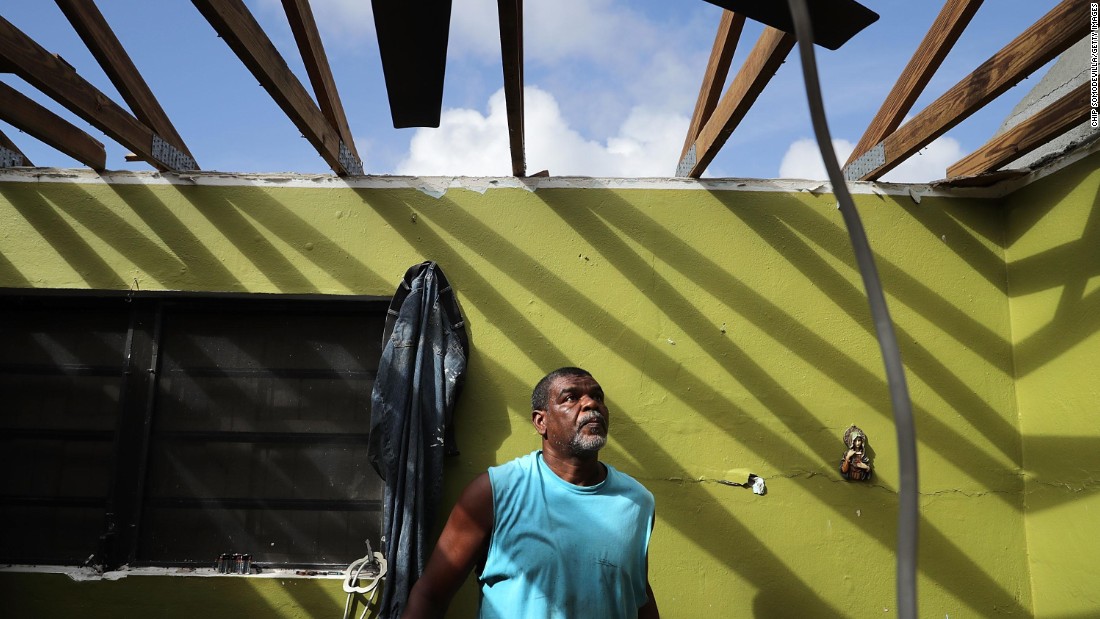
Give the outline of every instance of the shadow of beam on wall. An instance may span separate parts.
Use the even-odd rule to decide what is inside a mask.
[[[60,197],[51,188],[51,194],[57,207],[78,222],[93,235],[105,243],[163,286],[170,289],[178,288],[182,277],[189,272],[202,273],[203,281],[221,290],[232,289],[238,282],[206,248],[148,188],[142,185],[119,186],[112,184],[107,185],[158,237],[165,246],[159,244],[107,206],[83,186],[74,184],[64,189],[73,193],[73,200]]]
[[[33,287],[31,283],[4,255],[0,251],[0,283],[0,287],[28,288]]]
[[[605,254],[627,278],[650,270],[649,263],[630,249],[603,221],[614,221],[620,230],[703,289],[707,290],[769,335],[783,347],[812,364],[830,368],[830,377],[885,418],[890,416],[885,380],[850,357],[694,248],[665,229],[612,192],[600,196],[598,214],[571,207],[567,201],[556,202],[560,192],[541,191],[536,194],[562,215],[563,219],[599,247],[608,248]],[[660,304],[713,359],[726,367],[731,376],[750,385],[754,393],[775,393],[783,402],[776,416],[794,431],[816,420],[799,402],[785,394],[776,382],[727,339],[714,338],[710,321],[698,315],[693,303],[662,278],[654,275],[655,289],[660,291]],[[1005,466],[927,411],[915,406],[915,414],[921,427],[920,442],[952,461],[959,452],[977,460],[960,471],[986,486],[995,488],[1018,478],[1002,475]],[[812,269],[809,275],[814,282],[843,282],[829,294],[873,337],[862,290],[853,287],[809,249],[793,253],[802,270]],[[1008,439],[1011,447],[1001,447],[1019,466],[1019,435],[983,400],[941,367],[932,378],[948,376],[954,400],[963,399],[960,405],[981,407],[996,425],[993,436]],[[797,239],[774,237],[773,226],[757,233],[788,255]],[[833,455],[826,456],[825,447],[819,444],[815,449],[820,459],[833,460]],[[1000,498],[1020,510],[1020,505],[999,493]],[[926,353],[927,365],[936,365]],[[822,222],[831,227],[841,233],[832,222]],[[836,449],[831,440],[826,448]]]
[[[812,239],[835,258],[844,262],[855,272],[854,255],[847,243],[847,232],[807,206],[788,198],[789,208],[778,208],[764,215],[770,225],[739,212],[735,205],[726,204],[730,211],[775,247],[781,247],[784,255],[863,328],[873,338],[874,334],[864,290],[856,286],[824,261],[818,253],[789,229]],[[920,343],[920,339],[895,322],[894,326],[907,371],[920,378],[946,401],[996,448],[1017,467],[1023,466],[1018,430],[993,407],[940,362],[932,352]],[[983,358],[1007,378],[1011,376],[1011,348],[1007,341],[876,252],[875,261],[887,294],[904,303],[961,343],[971,352]],[[886,388],[886,383],[877,377],[865,376],[850,385],[857,389],[851,392],[858,397],[860,386],[866,389],[867,379]],[[914,410],[923,425],[932,418],[927,411],[918,407]],[[952,431],[955,440],[962,438]],[[1003,466],[990,462],[989,467]],[[996,482],[986,478],[983,483]]]
[[[969,266],[992,286],[1003,293],[1007,290],[1004,254],[1004,228],[1000,213],[1000,202],[991,199],[973,200],[954,198],[924,197],[920,203],[915,203],[910,199],[899,197],[892,204],[868,205],[869,208],[887,208],[902,209],[911,216],[912,221],[923,227],[932,238],[939,239],[949,249],[958,246],[959,240],[972,241],[966,248],[965,259]],[[978,238],[979,236],[995,246],[996,250],[988,248]],[[960,331],[956,335],[963,336],[966,332]],[[894,274],[886,274],[889,278],[894,279]],[[908,275],[903,272],[899,275],[903,278]],[[948,314],[949,319],[955,318]]]
[[[45,243],[49,245],[90,288],[125,289],[129,286],[99,254],[64,217],[60,215],[51,202],[43,198],[32,184],[17,184],[0,183],[0,193],[24,218],[35,230]]]
[[[1028,514],[1040,514],[1048,510],[1079,502],[1093,499],[1100,495],[1100,486],[1094,476],[1096,454],[1100,452],[1100,436],[1024,436],[1025,451],[1029,454],[1029,460],[1039,460],[1030,465],[1038,468],[1029,470],[1032,477],[1028,480],[1034,485],[1028,492]],[[1037,491],[1035,486],[1046,488],[1041,492]]]
[[[1015,298],[1048,290],[1061,286],[1062,290],[1057,307],[1047,323],[1018,342],[1015,349],[1016,373],[1018,379],[1029,375],[1100,331],[1100,289],[1094,288],[1089,292],[1090,284],[1100,273],[1100,191],[1093,198],[1079,238],[1032,256],[1017,260],[1011,265],[1012,279],[1010,283],[1011,295]]]
[[[787,208],[775,208],[760,219],[749,217],[727,197],[715,194],[731,213],[776,247],[782,247],[784,255],[793,254],[792,264],[798,265],[808,277],[824,274],[837,281],[832,286],[839,294],[833,298],[853,317],[865,318],[868,314],[863,287],[856,288],[825,263],[817,251],[799,238],[804,237],[833,258],[844,263],[857,272],[846,229],[813,208],[792,198],[776,198]],[[922,316],[934,321],[937,327],[1007,376],[1013,371],[1007,356],[1009,343],[1005,338],[971,316],[966,310],[948,301],[906,271],[876,252],[874,262],[882,280],[889,283],[889,295]],[[1000,280],[989,276],[992,286],[1003,293],[1006,287],[1004,261],[996,256]],[[974,252],[987,253],[978,242],[968,244],[967,255],[972,261]],[[924,217],[912,216],[913,221],[925,224],[931,207],[920,212]],[[960,227],[955,238],[969,234]],[[853,297],[850,293],[851,289],[859,293]],[[786,226],[786,232],[779,227]]]
[[[180,282],[194,281],[213,290],[242,290],[241,283],[197,235],[173,211],[155,191],[142,184],[107,184],[117,197],[130,208],[170,251],[166,251],[114,215],[112,225],[99,234],[112,236],[110,243],[114,249],[124,255],[167,288],[180,288]],[[150,252],[148,246],[156,249]]]
[[[179,193],[213,226],[230,241],[233,246],[249,263],[282,293],[318,293],[316,286],[284,252],[265,237],[254,218],[247,217],[230,196],[239,200],[239,191],[253,197],[261,192],[257,189],[233,187],[223,191],[210,191],[205,188],[178,187]]]
[[[542,267],[537,260],[450,200],[439,198],[446,203],[438,220],[421,210],[420,217],[433,225],[420,227],[416,233],[420,241],[437,252],[433,257],[453,272],[452,281],[461,283],[468,299],[478,299],[478,307],[490,322],[501,326],[502,332],[530,357],[546,356],[555,363],[563,356],[556,350],[548,354],[532,351],[522,343],[538,336],[539,329],[517,313],[506,300],[500,299],[501,306],[482,305],[478,290],[493,287],[483,279],[471,289],[469,280],[479,280],[475,269],[459,251],[431,228],[445,230],[459,242],[505,272],[507,276],[598,341],[616,340],[622,345],[610,351],[655,383],[668,376],[679,374],[684,390],[678,395],[686,408],[695,411],[731,410],[724,416],[699,414],[699,419],[734,437],[736,424],[753,435],[754,451],[780,470],[788,469],[795,462],[816,459],[805,455],[790,461],[790,454],[798,454],[798,448],[752,418],[726,397],[682,367],[680,363],[632,331],[590,300],[586,294]],[[1020,608],[1018,602],[940,534],[932,533],[930,543],[954,560],[940,562],[942,573],[931,574],[937,581],[976,608],[982,608],[983,601],[994,600],[1001,606]],[[647,470],[651,476],[661,476],[660,471],[682,470],[677,461],[642,432],[634,434],[634,438],[645,443],[632,445],[632,452],[650,455]],[[714,541],[709,532],[699,529],[690,517],[670,522],[686,536],[734,569],[749,569],[732,562],[733,554],[727,556],[713,548]],[[389,195],[375,197],[379,213],[393,224],[409,218],[413,211],[406,203]],[[746,529],[740,543],[751,537],[777,567],[785,564]],[[975,575],[968,583],[957,582],[952,576],[956,567]],[[484,360],[488,371],[501,375],[509,371]],[[886,547],[892,547],[893,537],[886,531],[878,541]],[[518,388],[530,389],[519,378],[513,375],[510,380]],[[733,518],[726,512],[715,514],[715,521]],[[667,290],[661,287],[659,303],[665,306]],[[499,316],[494,312],[503,306],[508,316]],[[824,491],[816,491],[822,503],[827,503]],[[853,523],[853,515],[836,512]],[[513,335],[517,331],[525,333],[522,339]],[[776,461],[780,453],[789,461]],[[801,589],[818,597],[802,584]],[[663,238],[652,241],[659,245]],[[404,235],[399,226],[393,228]]]
[[[1002,199],[1001,203],[1006,205],[1006,220],[1010,222],[1005,228],[1004,248],[1010,248],[1024,236],[1060,203],[1066,199],[1075,191],[1082,187],[1097,186],[1088,178],[1096,172],[1098,156],[1094,154],[1073,164],[1068,168],[1019,189],[1012,194]],[[1042,192],[1042,198],[1036,202],[1028,200],[1030,192]],[[1022,206],[1015,206],[1015,202],[1022,202]]]
[[[394,290],[401,274],[385,279],[353,255],[355,248],[341,246],[280,200],[263,188],[245,186],[223,187],[179,187],[179,192],[215,226],[224,233],[246,257],[284,292],[335,292],[318,290],[316,283],[295,266],[296,261],[285,255],[265,239],[259,228],[263,229],[286,244],[297,257],[319,268],[343,287],[345,292],[377,289]],[[283,200],[290,201],[297,191],[310,191],[288,188],[279,191]]]

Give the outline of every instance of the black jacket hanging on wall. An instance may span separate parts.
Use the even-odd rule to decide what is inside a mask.
[[[452,290],[441,269],[433,262],[424,262],[408,269],[389,308],[383,342],[384,347],[372,395],[372,416],[369,443],[370,463],[385,481],[383,532],[389,575],[385,584],[378,617],[398,619],[405,605],[412,586],[421,574],[430,549],[429,541],[441,493],[443,456],[458,454],[454,438],[453,410],[465,376],[468,343],[464,323]]]

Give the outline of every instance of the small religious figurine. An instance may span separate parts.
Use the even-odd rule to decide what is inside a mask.
[[[853,424],[844,432],[844,441],[848,449],[845,454],[840,465],[840,471],[843,477],[850,480],[863,481],[870,479],[872,472],[872,465],[870,457],[866,452],[867,446],[867,439],[863,431]]]

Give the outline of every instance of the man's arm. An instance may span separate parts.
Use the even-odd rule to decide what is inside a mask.
[[[479,560],[485,556],[493,523],[493,505],[491,484],[487,473],[482,473],[469,484],[459,498],[447,521],[423,574],[412,589],[402,619],[442,618],[455,594]]]

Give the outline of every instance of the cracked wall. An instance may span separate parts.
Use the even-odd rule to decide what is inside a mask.
[[[866,617],[894,613],[894,534],[897,511],[896,447],[887,388],[862,286],[834,198],[819,187],[743,182],[607,182],[586,179],[464,184],[449,180],[433,193],[390,180],[383,186],[332,179],[271,182],[198,175],[177,183],[146,174],[106,183],[92,176],[40,178],[0,176],[0,287],[390,295],[407,267],[428,258],[439,262],[457,291],[473,342],[468,384],[456,415],[460,456],[447,465],[446,500],[453,503],[463,485],[486,467],[532,450],[539,445],[527,411],[530,386],[549,369],[571,363],[590,369],[606,388],[612,412],[607,460],[641,480],[656,494],[658,520],[650,555],[653,584],[665,617]],[[1029,616],[1032,608],[1024,524],[1024,465],[1013,377],[1002,215],[998,201],[909,192],[865,185],[857,197],[896,325],[914,403],[921,470],[920,608],[922,616]],[[868,433],[876,469],[871,483],[849,483],[839,477],[843,430],[855,422]],[[68,614],[74,595],[34,596],[44,614]],[[126,611],[122,594],[80,611],[82,616],[111,616]],[[750,472],[768,480],[766,496],[719,481],[742,482]],[[468,584],[450,616],[469,617],[477,601]],[[260,591],[284,587],[274,579],[253,585]],[[30,595],[25,577],[14,595]]]

